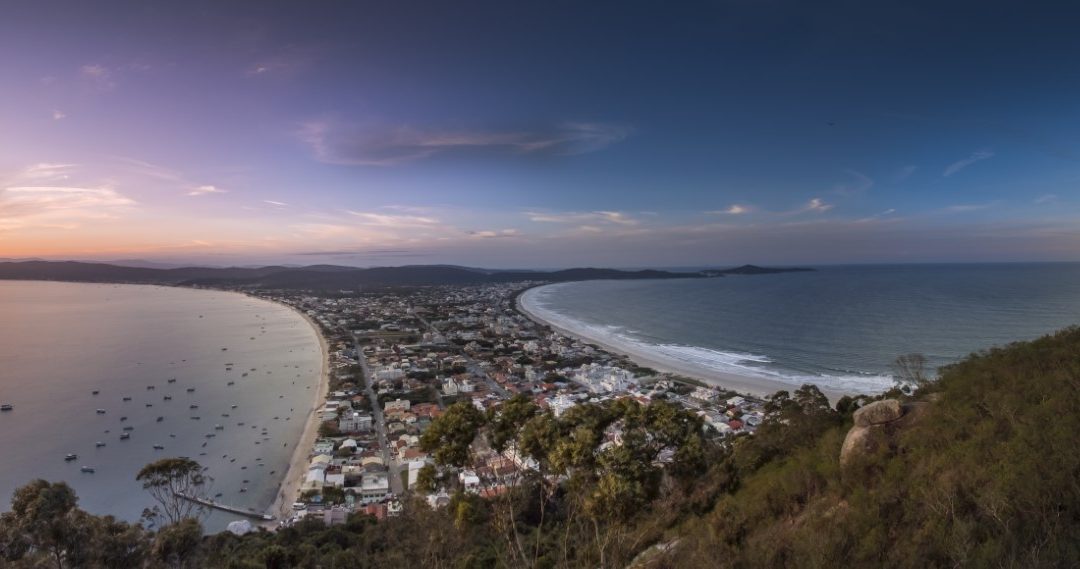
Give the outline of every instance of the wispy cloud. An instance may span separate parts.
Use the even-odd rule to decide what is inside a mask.
[[[109,187],[90,188],[62,186],[17,186],[0,189],[0,230],[10,230],[28,228],[51,228],[74,229],[87,219],[110,219],[136,203]]]
[[[748,213],[752,211],[752,207],[747,205],[739,204],[732,204],[726,208],[719,210],[706,211],[707,214],[722,215],[740,215]]]
[[[845,196],[859,194],[868,190],[874,186],[874,180],[867,176],[857,171],[848,169],[843,171],[851,178],[849,181],[835,185],[832,189],[833,193]]]
[[[531,221],[541,223],[584,224],[600,222],[621,225],[638,225],[640,221],[622,212],[614,211],[593,211],[591,212],[560,212],[556,213],[538,212],[525,212],[526,217]]]
[[[476,238],[489,239],[515,237],[521,234],[517,229],[504,229],[499,231],[490,230],[476,231],[470,231],[466,234]]]
[[[829,204],[820,198],[812,198],[802,207],[792,212],[796,214],[801,213],[823,213],[827,212],[835,207],[833,204]]]
[[[1035,199],[1034,202],[1036,204],[1044,204],[1056,202],[1059,197],[1055,194],[1044,194]]]
[[[202,185],[194,188],[187,193],[188,196],[202,196],[212,194],[218,194],[227,193],[227,190],[222,189],[212,185]]]
[[[946,213],[961,213],[984,210],[994,207],[1001,202],[996,201],[991,202],[974,204],[959,204],[946,207],[941,210]]]
[[[404,215],[384,214],[354,211],[350,211],[346,212],[358,219],[364,224],[392,228],[425,226],[430,227],[438,224],[439,220],[431,217],[411,215]]]
[[[113,79],[113,72],[107,67],[101,64],[93,63],[95,64],[86,64],[80,67],[79,72],[81,78],[96,88],[103,91],[112,90],[116,85]]]
[[[553,128],[533,131],[521,130],[510,131],[415,128],[406,126],[392,127],[369,127],[343,126],[324,121],[312,121],[302,125],[299,132],[300,139],[308,144],[317,160],[330,164],[376,166],[389,166],[423,159],[446,153],[467,151],[494,154],[517,154],[576,155],[599,151],[628,137],[633,129],[621,125],[576,122],[560,124]]]
[[[256,77],[292,75],[309,67],[316,62],[324,51],[322,47],[313,45],[301,46],[292,45],[275,52],[256,59],[245,71],[246,75]]]
[[[283,202],[271,200],[263,200],[263,204],[264,203],[278,207],[286,207],[290,204]]]
[[[909,165],[901,168],[896,171],[892,177],[892,183],[898,183],[905,180],[911,176],[917,170],[917,166],[913,165]]]
[[[53,110],[51,115],[53,119],[57,121],[65,118],[68,116],[63,111],[57,110]]]
[[[991,151],[979,151],[972,153],[969,157],[952,163],[943,171],[943,176],[948,177],[953,175],[977,162],[988,159],[996,155]]]

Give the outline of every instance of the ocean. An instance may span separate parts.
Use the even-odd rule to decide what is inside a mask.
[[[317,391],[323,358],[315,330],[297,313],[281,305],[233,293],[152,286],[0,281],[0,401],[15,408],[0,415],[0,509],[10,509],[9,497],[16,488],[35,478],[68,482],[77,491],[81,508],[135,522],[152,501],[134,477],[143,465],[163,457],[188,456],[200,462],[213,480],[211,494],[221,493],[220,502],[263,511],[275,501]],[[240,516],[216,512],[204,522],[208,530],[218,530]],[[124,427],[131,427],[129,440],[120,440]],[[78,454],[77,461],[64,461],[67,453]],[[95,473],[81,473],[81,466],[93,466]]]
[[[1031,339],[1080,322],[1080,264],[974,264],[962,265],[832,266],[806,272],[700,279],[573,282],[538,287],[522,294],[521,305],[534,315],[569,332],[666,367],[724,384],[724,378],[740,378],[739,385],[764,393],[812,382],[836,394],[875,393],[893,386],[891,364],[900,354],[923,353],[932,369],[956,361],[973,352],[1021,340]]]

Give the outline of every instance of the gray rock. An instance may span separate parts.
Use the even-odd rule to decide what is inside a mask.
[[[874,402],[855,411],[853,416],[855,427],[867,427],[873,425],[877,425],[891,422],[903,416],[903,409],[899,401],[892,399],[888,399]]]

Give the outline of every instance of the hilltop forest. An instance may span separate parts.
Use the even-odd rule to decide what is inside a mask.
[[[629,401],[578,407],[558,418],[522,399],[509,400],[498,413],[485,414],[467,406],[454,406],[425,433],[423,442],[441,465],[424,471],[424,486],[453,485],[452,467],[467,464],[473,443],[514,449],[535,461],[538,471],[503,494],[485,497],[453,491],[447,506],[434,510],[418,499],[406,504],[402,516],[379,522],[359,515],[334,528],[310,521],[273,533],[203,535],[198,522],[189,518],[154,529],[80,511],[75,495],[65,484],[35,481],[16,491],[11,510],[0,517],[0,567],[220,567],[225,568],[560,567],[808,567],[1080,567],[1080,329],[1072,328],[1042,338],[982,352],[941,370],[933,383],[914,373],[910,382],[876,398],[905,410],[905,419],[873,431],[856,410],[875,403],[871,398],[845,398],[833,405],[812,385],[770,397],[767,418],[755,435],[715,442],[702,436],[699,419],[661,401],[645,407]],[[623,435],[619,445],[605,444],[604,431],[617,423]],[[853,427],[867,432],[854,452],[844,444]]]

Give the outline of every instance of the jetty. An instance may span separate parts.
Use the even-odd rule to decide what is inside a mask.
[[[247,517],[264,521],[272,521],[276,518],[268,514],[257,512],[251,509],[242,508],[228,505],[209,499],[202,498],[181,493],[175,493],[179,497],[204,506],[231,513],[241,515]]]

